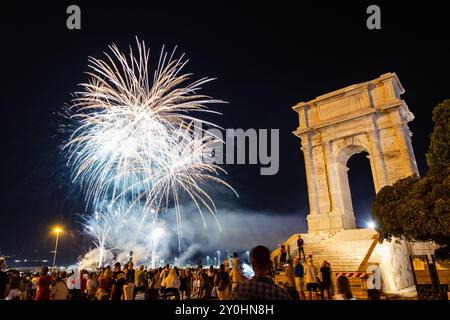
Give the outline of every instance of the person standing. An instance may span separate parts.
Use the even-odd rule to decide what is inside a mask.
[[[153,271],[149,278],[149,298],[150,300],[154,300],[158,299],[159,292],[161,292],[161,284],[162,280],[160,276],[161,271],[162,272],[161,268],[160,268]]]
[[[285,268],[285,273],[287,281],[286,282],[286,287],[292,299],[294,300],[298,297],[295,296],[297,296],[295,288],[295,278],[294,271],[290,260],[288,263]]]
[[[323,261],[323,263],[320,269],[321,274],[322,278],[321,283],[321,292],[322,300],[325,300],[325,291],[327,294],[327,299],[330,300],[332,299],[331,290],[331,266],[327,261]]]
[[[312,300],[312,294],[314,291],[317,301],[317,291],[319,288],[319,282],[317,278],[317,270],[313,263],[313,259],[308,259],[307,261],[307,265],[305,269],[306,281],[306,288],[309,293],[309,300]]]
[[[51,291],[51,299],[54,300],[67,300],[69,295],[69,290],[67,286],[65,276],[66,278],[66,273],[62,272],[60,276],[57,276],[56,281],[52,286]]]
[[[215,277],[214,282],[215,288],[216,286],[217,298],[220,300],[227,300],[229,296],[230,281],[230,277],[228,273],[225,270],[225,265],[221,264],[218,272]]]
[[[232,290],[231,297],[232,300],[290,300],[288,293],[286,291],[275,284],[269,274],[271,267],[270,252],[268,248],[260,245],[253,248],[250,253],[250,259],[255,275],[252,279],[241,282]]]
[[[101,274],[98,281],[99,282],[99,286],[97,294],[97,299],[100,300],[108,300],[110,296],[111,290],[111,285],[112,279],[111,275],[110,266],[107,266],[103,272]]]
[[[31,282],[31,294],[30,299],[33,300],[35,299],[36,294],[38,286],[39,277],[39,273],[35,273],[32,277]]]
[[[337,300],[356,300],[353,295],[351,290],[350,283],[348,278],[344,276],[341,276],[337,278],[337,290],[338,292],[335,298]]]
[[[284,245],[281,245],[280,252],[279,265],[279,269],[282,270],[284,269],[284,265],[286,264],[287,258],[287,251]]]
[[[124,291],[124,300],[133,300],[134,295],[134,291],[135,271],[133,268],[134,266],[133,262],[130,261],[127,265],[127,266],[126,270],[124,267],[124,271],[126,274],[126,282],[123,289]]]
[[[230,270],[229,265],[229,260],[227,254],[224,259],[223,263],[225,267],[225,272],[229,273]]]
[[[30,280],[28,276],[27,275],[23,275],[23,276],[21,279],[19,289],[21,294],[20,299],[23,300],[27,300],[29,296],[30,292],[29,288],[30,286]]]
[[[178,288],[179,286],[179,281],[175,268],[171,268],[169,272],[169,273],[165,279],[166,288]]]
[[[138,292],[138,291],[142,291],[145,292],[146,286],[145,287],[146,279],[146,274],[144,265],[141,265],[137,271],[136,269],[135,275],[135,279],[133,295],[133,300],[135,299]]]
[[[195,290],[194,288],[195,292],[194,293],[197,298],[199,298],[202,296],[203,292],[203,290],[202,292],[204,286],[203,281],[203,266],[201,265],[200,264],[195,272],[195,286],[194,284]]]
[[[209,270],[207,272],[208,279],[210,287],[212,288],[214,285],[214,281],[216,273],[214,267],[212,266],[210,266]]]
[[[301,235],[299,233],[297,241],[298,256],[301,261],[301,254],[303,254],[303,260],[306,260],[306,257],[304,251],[304,240],[303,240]]]
[[[76,300],[80,299],[81,295],[81,281],[80,272],[82,272],[78,269],[74,270],[76,271],[72,270],[72,274],[68,277],[66,283],[70,293],[71,297],[72,300]]]
[[[21,295],[20,290],[20,283],[21,281],[20,276],[18,271],[15,270],[11,272],[11,276],[9,280],[9,291],[5,299],[6,300],[19,300]]]
[[[93,274],[92,272],[88,274],[88,279],[86,283],[86,295],[88,300],[92,300],[95,298],[98,286],[98,283],[94,276],[94,272]]]
[[[110,300],[117,301],[121,300],[122,295],[124,286],[126,281],[126,274],[121,270],[121,266],[120,262],[116,262],[114,265],[114,271],[112,275],[112,281],[111,296]]]
[[[88,278],[88,273],[87,271],[83,269],[80,274],[80,291],[81,299],[85,299],[86,297],[86,285]]]
[[[3,300],[8,295],[9,287],[9,277],[7,273],[5,271],[4,273],[5,266],[6,268],[5,259],[2,257],[0,257],[0,300]]]
[[[301,300],[306,300],[305,294],[304,291],[305,290],[304,285],[304,269],[300,259],[298,257],[296,260],[294,272],[295,276],[295,283],[296,289],[298,292],[299,296]]]
[[[231,280],[231,284],[232,290],[242,281],[242,274],[240,269],[240,265],[235,265],[237,266],[233,266],[230,273]]]
[[[380,269],[378,265],[371,265],[367,267],[367,272],[369,276],[367,280],[368,298],[370,300],[380,300],[381,292],[381,273]]]
[[[186,291],[188,300],[191,296],[193,291],[193,273],[192,273],[190,268],[188,268],[186,269],[187,293]]]
[[[231,263],[232,261],[232,268],[236,268],[235,267],[240,269],[240,265],[241,265],[240,259],[238,257],[238,253],[236,252],[234,252],[232,256]]]
[[[167,263],[165,267],[160,273],[160,277],[161,283],[160,281],[161,288],[161,292],[164,292],[165,288],[166,288],[165,279],[169,273],[170,269],[170,265],[168,264]]]
[[[179,281],[180,283],[179,289],[180,293],[180,297],[182,301],[183,300],[187,299],[188,295],[187,296],[188,286],[187,282],[188,280],[186,273],[186,269],[182,269],[180,273]]]
[[[52,278],[51,277],[48,273],[48,267],[43,267],[38,281],[38,287],[36,295],[35,300],[50,300],[50,286],[52,282]]]

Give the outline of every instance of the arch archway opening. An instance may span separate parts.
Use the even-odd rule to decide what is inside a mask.
[[[376,193],[374,185],[372,171],[370,161],[368,158],[369,154],[365,151],[350,156],[347,162],[348,172],[348,181],[349,185],[353,210],[356,220],[356,226],[366,228],[371,220],[371,206],[375,199]]]

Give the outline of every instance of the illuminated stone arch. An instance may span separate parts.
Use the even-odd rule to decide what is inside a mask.
[[[299,115],[299,126],[294,133],[301,139],[301,149],[304,153],[310,208],[307,218],[309,232],[332,233],[345,229],[352,229],[356,227],[346,166],[348,159],[353,155],[364,151],[368,153],[376,193],[384,186],[392,184],[399,179],[418,173],[417,167],[410,139],[411,135],[407,123],[414,118],[405,101],[399,97],[405,92],[395,73],[387,73],[374,80],[350,86],[318,97],[308,102],[302,102],[293,107]]]

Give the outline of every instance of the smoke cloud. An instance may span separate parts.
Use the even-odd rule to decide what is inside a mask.
[[[164,230],[158,244],[158,262],[171,263],[177,258],[176,265],[182,265],[191,262],[203,261],[207,254],[211,257],[211,264],[219,249],[221,262],[226,252],[230,253],[235,252],[242,254],[257,245],[265,245],[271,250],[283,242],[294,233],[301,232],[307,228],[303,216],[299,214],[281,215],[275,212],[257,212],[240,208],[226,209],[218,209],[217,218],[220,224],[221,229],[212,215],[208,212],[203,212],[206,229],[204,226],[202,218],[195,206],[181,206],[182,230],[181,251],[178,250],[178,239],[175,214],[174,210],[169,210],[160,216],[158,227]],[[135,236],[139,226],[139,218],[131,216],[115,234],[111,245],[116,249],[108,251],[107,263],[113,263],[113,260],[125,262],[129,260],[128,252],[133,251],[133,261],[137,264],[143,264],[148,265],[151,252],[151,223],[150,219],[144,223],[137,238]],[[98,250],[94,249],[86,254],[80,263],[82,267],[94,266],[98,261]]]

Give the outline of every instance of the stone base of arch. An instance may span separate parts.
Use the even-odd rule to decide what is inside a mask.
[[[312,255],[314,263],[318,269],[324,260],[329,262],[334,273],[359,274],[363,277],[369,265],[375,264],[380,266],[382,291],[386,293],[393,293],[414,285],[413,271],[409,259],[409,255],[428,255],[432,255],[437,246],[432,243],[416,242],[394,239],[390,242],[385,241],[379,244],[379,235],[374,229],[362,229],[342,230],[333,234],[329,233],[307,233],[301,234],[304,241],[304,249],[306,256]],[[299,234],[294,234],[282,244],[287,248],[290,259],[298,256],[296,241]],[[361,292],[354,292],[359,299],[367,299],[367,291],[360,287]],[[272,252],[271,258],[276,264],[279,258],[279,247]],[[282,273],[276,283],[284,283]]]
[[[312,233],[327,234],[334,234],[343,230],[348,229],[356,229],[356,224],[354,215],[352,214],[347,215],[339,213],[324,213],[322,214],[309,214],[307,217],[308,231]]]

